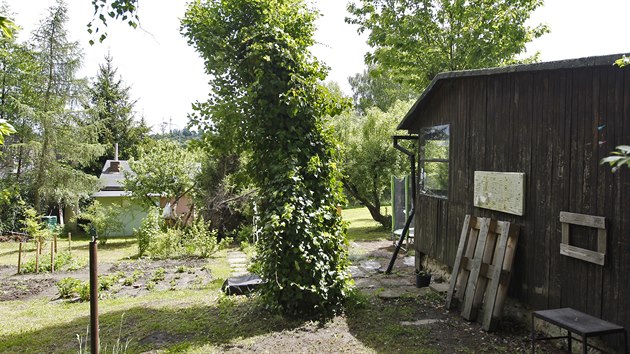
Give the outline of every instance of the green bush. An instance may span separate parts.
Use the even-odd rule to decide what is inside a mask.
[[[150,211],[148,215],[143,221],[140,230],[135,231],[138,241],[139,255],[146,255],[156,258],[169,258],[183,256],[192,256],[206,258],[229,245],[233,239],[227,238],[217,243],[217,235],[216,231],[212,231],[207,223],[201,217],[188,226],[182,229],[178,228],[174,228],[161,229],[160,221],[159,209],[155,208]]]
[[[98,201],[95,200],[84,212],[80,214],[81,218],[89,221],[89,224],[82,225],[86,234],[90,235],[90,230],[93,226],[98,237],[99,244],[104,245],[111,234],[117,231],[121,231],[123,229],[123,225],[119,218],[121,212],[120,208],[115,207],[112,205],[103,205]]]
[[[219,248],[217,241],[217,235],[216,231],[211,231],[208,226],[204,221],[203,218],[199,218],[187,229],[188,238],[190,242],[189,244],[193,251],[191,255],[197,252],[197,255],[203,258],[206,258],[215,253]]]
[[[55,257],[55,271],[73,271],[84,268],[87,264],[87,259],[74,256],[67,252],[59,252]],[[51,264],[50,253],[42,253],[39,257],[39,272],[51,272]],[[21,267],[21,273],[34,273],[36,270],[36,264],[35,255],[32,255],[30,259]]]
[[[133,230],[138,240],[138,254],[141,256],[145,254],[149,248],[152,242],[153,237],[161,232],[160,223],[160,215],[159,208],[151,208],[146,218],[142,222],[141,226],[139,230]]]
[[[66,277],[57,282],[57,286],[60,298],[70,298],[74,296],[78,296],[78,291],[80,284],[81,286],[82,281],[78,279],[70,277]]]
[[[160,258],[166,258],[178,256],[180,253],[180,242],[183,235],[183,231],[178,229],[171,228],[153,235],[151,242],[148,248],[147,253],[153,257]]]
[[[59,292],[60,298],[68,299],[69,298],[78,297],[80,301],[88,301],[90,298],[90,287],[89,282],[84,281],[74,278],[70,277],[66,277],[57,282],[57,287]]]

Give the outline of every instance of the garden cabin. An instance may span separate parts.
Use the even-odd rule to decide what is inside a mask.
[[[600,159],[610,155],[616,146],[630,143],[630,69],[612,65],[620,55],[616,55],[477,70],[441,73],[437,75],[403,119],[398,128],[418,137],[418,187],[415,217],[415,249],[453,269],[463,220],[467,214],[512,222],[520,227],[509,294],[531,306],[534,310],[569,307],[630,328],[630,282],[627,277],[630,264],[630,173],[626,167],[613,174],[609,165],[600,165]],[[561,213],[574,213],[595,216],[604,231],[581,225],[562,226]],[[575,249],[586,249],[597,256],[577,258],[560,253],[568,244]],[[563,226],[569,231],[569,240],[562,240]]]
[[[139,229],[142,221],[148,214],[146,208],[132,199],[130,193],[124,190],[124,172],[133,173],[129,166],[128,161],[115,159],[106,161],[99,179],[101,190],[91,196],[105,206],[114,205],[122,210],[119,216],[119,220],[123,225],[122,230],[112,232],[112,236],[131,236],[134,229]]]
[[[125,191],[124,187],[125,171],[131,175],[135,174],[129,165],[128,161],[115,159],[106,161],[99,179],[101,189],[91,196],[105,206],[112,205],[122,209],[119,219],[123,226],[122,230],[116,232],[112,232],[112,236],[132,236],[134,229],[139,229],[142,221],[148,214],[146,207],[131,198],[130,192]],[[192,198],[188,195],[184,195],[178,201],[174,215],[181,218],[184,223],[191,223],[194,219],[192,215],[194,211]],[[168,201],[166,197],[155,194],[152,198],[158,198],[160,208],[165,208],[167,203],[174,204],[173,200]]]

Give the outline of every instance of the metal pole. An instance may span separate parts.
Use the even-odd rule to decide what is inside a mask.
[[[90,271],[90,326],[91,332],[90,341],[92,354],[99,354],[99,331],[98,308],[98,280],[97,257],[97,245],[95,232],[94,234],[93,232],[91,241],[89,245],[90,255],[89,253]]]
[[[398,150],[406,154],[409,158],[411,170],[412,186],[411,192],[412,194],[412,204],[411,213],[408,217],[391,259],[385,274],[390,274],[393,268],[396,259],[404,241],[408,234],[411,222],[415,214],[416,200],[416,172],[415,153],[399,145],[399,140],[418,140],[418,136],[393,136],[393,146]]]

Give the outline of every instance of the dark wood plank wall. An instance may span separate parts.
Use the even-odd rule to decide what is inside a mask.
[[[415,226],[417,231],[416,248],[451,267],[454,261],[460,229],[465,215],[487,216],[512,222],[521,227],[514,268],[510,294],[538,309],[569,306],[630,327],[630,312],[627,308],[630,297],[630,283],[627,279],[630,269],[630,175],[626,169],[612,175],[609,168],[599,164],[600,159],[608,155],[616,145],[630,144],[630,69],[621,69],[611,65],[445,79],[435,86],[424,109],[417,118],[417,128],[451,123],[450,191],[448,200],[419,196]],[[559,246],[561,238],[560,210],[602,216],[608,219],[608,252],[604,267],[560,255]],[[473,175],[476,170],[526,173],[526,211],[523,217],[473,207]],[[595,248],[595,233],[585,228],[571,227],[574,242]]]

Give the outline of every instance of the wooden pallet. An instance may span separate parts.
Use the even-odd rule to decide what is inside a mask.
[[[462,229],[455,262],[447,296],[446,309],[452,309],[456,302],[461,304],[461,316],[470,321],[477,321],[481,310],[481,322],[483,330],[490,331],[495,329],[500,318],[507,293],[514,255],[518,238],[518,228],[508,222],[498,221],[487,218],[479,218],[466,215]]]

